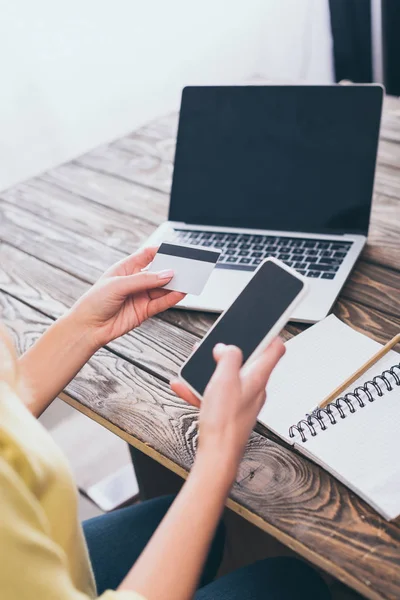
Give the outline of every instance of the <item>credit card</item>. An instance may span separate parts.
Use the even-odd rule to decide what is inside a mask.
[[[164,286],[165,289],[172,290],[195,295],[200,295],[204,288],[220,256],[221,251],[214,249],[209,249],[164,242],[160,246],[158,251],[148,270],[150,272],[157,272],[172,269],[174,272],[174,276],[170,282]]]

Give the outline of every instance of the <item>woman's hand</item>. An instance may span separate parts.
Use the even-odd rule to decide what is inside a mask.
[[[95,346],[100,347],[120,336],[137,327],[146,319],[173,306],[184,298],[184,294],[161,289],[173,278],[173,271],[164,271],[157,273],[141,272],[153,259],[157,251],[157,247],[152,247],[141,250],[116,264],[107,271],[97,282],[74,306],[71,311],[84,329],[94,338]]]
[[[272,371],[285,352],[284,343],[277,337],[255,361],[241,369],[243,360],[241,351],[237,347],[218,344],[214,349],[214,355],[217,365],[216,369],[206,389],[202,403],[180,380],[171,381],[171,386],[175,393],[192,405],[200,407],[198,459],[205,455],[212,456],[216,463],[220,462],[232,484],[247,442],[266,397],[266,386]]]
[[[174,305],[183,298],[184,294],[161,289],[173,277],[173,272],[150,273],[142,271],[153,259],[158,248],[147,248],[121,261],[106,272],[98,281],[67,313],[57,320],[19,360],[21,380],[31,392],[27,404],[34,415],[39,416],[100,347],[138,326],[146,319]]]
[[[245,446],[258,414],[265,400],[265,388],[271,372],[285,351],[282,341],[277,338],[257,360],[242,369],[242,354],[238,348],[220,344],[213,350],[217,367],[206,389],[200,410],[200,439],[195,463],[182,489],[147,546],[121,585],[119,590],[134,590],[150,600],[172,598],[193,598],[195,591],[215,529],[236,474]],[[198,400],[183,383],[176,380],[170,384],[175,392],[190,403],[199,406]],[[166,575],[162,578],[153,576],[161,571]]]

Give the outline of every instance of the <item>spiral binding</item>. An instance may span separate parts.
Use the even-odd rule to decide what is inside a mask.
[[[385,393],[393,390],[394,386],[400,386],[400,363],[384,371],[379,375],[368,381],[363,385],[329,403],[325,408],[318,408],[305,418],[289,428],[289,437],[292,438],[296,436],[296,431],[300,434],[302,443],[307,441],[306,433],[309,433],[314,438],[317,434],[316,425],[319,425],[321,431],[325,431],[328,424],[335,425],[339,416],[342,419],[346,418],[344,408],[348,407],[350,414],[355,413],[357,408],[364,408],[367,401],[371,403],[375,401],[374,392],[381,398]],[[327,418],[327,423],[323,420]]]

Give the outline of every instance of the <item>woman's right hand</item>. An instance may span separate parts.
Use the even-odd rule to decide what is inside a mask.
[[[200,407],[198,459],[205,455],[211,456],[223,466],[232,484],[234,479],[247,442],[266,397],[266,386],[272,371],[285,352],[285,347],[281,339],[277,337],[259,357],[241,370],[243,360],[242,353],[237,347],[218,344],[214,349],[214,358],[217,364],[215,371],[206,389],[202,403],[180,380],[171,381],[171,387],[176,394],[191,404]]]
[[[199,446],[194,467],[178,496],[147,546],[120,587],[121,590],[134,590],[150,600],[164,598],[193,598],[215,530],[234,479],[247,441],[265,398],[265,388],[270,374],[285,350],[282,341],[277,339],[253,362],[242,369],[242,355],[239,349],[231,346],[218,345],[213,351],[217,366],[207,387],[200,409],[200,425]],[[172,388],[180,397],[199,407],[199,402],[182,382],[176,380],[171,383]],[[162,571],[167,575],[163,577],[155,576]]]

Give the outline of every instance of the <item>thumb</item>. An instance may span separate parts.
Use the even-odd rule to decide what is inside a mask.
[[[115,277],[113,286],[115,291],[120,294],[126,296],[164,286],[173,278],[174,274],[173,270],[165,270],[157,273],[143,272],[131,275]]]
[[[243,388],[249,397],[253,397],[261,392],[266,386],[273,370],[285,352],[285,346],[280,338],[276,338],[263,352],[259,357],[248,365],[246,365],[242,372]]]
[[[231,345],[226,346],[222,344],[216,344],[213,354],[217,364],[215,371],[209,383],[226,383],[229,381],[235,380],[239,381],[240,368],[241,368],[243,360],[243,356],[240,349]]]

